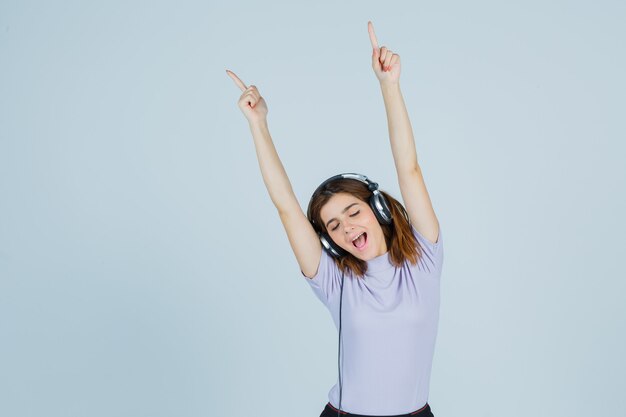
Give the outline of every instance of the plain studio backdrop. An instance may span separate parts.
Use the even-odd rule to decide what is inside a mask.
[[[626,6],[620,1],[494,1],[319,2],[84,2],[3,1],[0,13],[0,415],[13,417],[318,416],[337,377],[337,332],[329,314],[306,283],[262,179],[248,123],[237,105],[241,92],[224,71],[230,68],[248,85],[255,84],[267,102],[270,133],[303,210],[317,184],[340,172],[363,172],[401,201],[380,87],[372,70],[367,21],[372,20],[379,42],[401,56],[400,84],[413,128],[418,157],[445,239],[439,328],[428,400],[436,416],[555,416],[620,415],[626,407],[626,362],[625,185]]]

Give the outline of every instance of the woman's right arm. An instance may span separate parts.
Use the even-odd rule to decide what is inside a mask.
[[[296,210],[302,211],[296,198],[287,175],[281,162],[274,145],[269,130],[267,120],[262,120],[249,122],[249,126],[252,134],[259,166],[262,174],[263,180],[273,203],[278,210],[279,214],[292,212]]]
[[[302,272],[309,278],[313,277],[316,273],[320,262],[322,246],[320,240],[306,216],[302,210],[292,189],[290,182],[274,146],[269,132],[267,120],[257,122],[251,122],[250,127],[254,140],[257,156],[263,179],[271,199],[278,211],[279,216],[287,234],[290,244]]]
[[[322,254],[321,242],[315,231],[302,210],[292,189],[290,182],[271,139],[267,121],[267,106],[255,86],[246,87],[240,79],[233,73],[228,71],[231,77],[243,92],[238,104],[240,108],[248,120],[254,143],[262,177],[271,199],[277,210],[287,234],[291,246],[302,272],[309,278],[316,274]]]

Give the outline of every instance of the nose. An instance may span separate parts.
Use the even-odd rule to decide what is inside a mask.
[[[351,232],[354,230],[354,226],[350,223],[344,223],[344,229],[346,234],[352,233]]]

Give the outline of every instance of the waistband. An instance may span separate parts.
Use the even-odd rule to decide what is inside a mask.
[[[405,414],[398,415],[376,416],[372,416],[357,414],[350,413],[343,411],[341,411],[336,408],[329,402],[325,406],[325,411],[334,413],[336,415],[338,411],[340,415],[348,417],[410,417],[408,416],[414,417],[427,416],[431,415],[431,410],[429,404],[427,403],[421,408],[415,411]]]

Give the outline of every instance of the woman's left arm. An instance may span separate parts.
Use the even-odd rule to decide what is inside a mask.
[[[417,158],[413,133],[408,114],[401,92],[399,83],[400,67],[400,57],[383,46],[379,49],[377,40],[375,36],[372,23],[368,21],[368,29],[373,50],[372,57],[372,66],[380,84],[386,110],[391,147],[403,201],[411,222],[419,232],[431,242],[437,243],[439,234],[439,224],[430,199]]]

